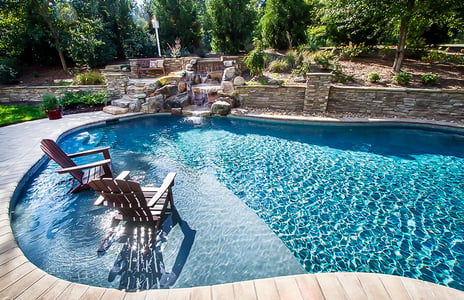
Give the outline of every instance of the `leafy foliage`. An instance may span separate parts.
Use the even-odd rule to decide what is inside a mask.
[[[261,22],[262,34],[265,44],[275,49],[289,49],[305,43],[306,39],[306,29],[309,24],[310,18],[310,7],[304,0],[267,0],[264,14],[260,21]]]
[[[0,64],[0,83],[3,84],[16,83],[17,81],[17,73],[15,69],[5,64]]]
[[[402,86],[407,86],[412,78],[412,74],[409,73],[405,71],[401,71],[401,72],[396,74],[393,78],[393,81],[398,84]]]
[[[359,45],[354,44],[350,41],[348,45],[338,48],[339,52],[339,58],[341,59],[350,60],[350,62],[353,58],[358,57],[369,52],[369,47],[366,47],[364,43],[358,44]]]
[[[211,45],[214,52],[223,53],[235,54],[244,49],[250,41],[254,26],[256,13],[249,1],[250,0],[210,0],[206,2],[206,13],[205,20],[211,39]]]
[[[41,107],[44,111],[47,111],[59,108],[60,106],[61,108],[61,102],[57,99],[55,95],[51,93],[47,93],[42,96]]]
[[[331,60],[333,59],[333,55],[331,52],[323,51],[319,51],[314,54],[313,58],[316,64],[320,65],[321,69],[325,70],[329,70],[330,69],[332,65]]]
[[[97,93],[89,91],[81,91],[75,92],[67,91],[61,98],[61,103],[65,109],[75,108],[81,105],[85,105],[91,107],[98,105],[106,104],[108,100],[108,95],[106,91],[97,92]]]
[[[372,72],[368,74],[368,81],[374,83],[380,80],[380,75],[376,72]]]
[[[105,84],[105,77],[103,74],[96,72],[87,72],[85,73],[77,74],[74,79],[73,81],[75,84],[88,85],[100,85]]]
[[[422,83],[426,85],[431,86],[437,85],[438,80],[438,76],[430,73],[429,73],[422,75],[421,78]]]
[[[254,49],[246,56],[244,61],[252,76],[261,76],[265,68],[265,58],[266,54],[264,52],[261,47],[258,47]]]

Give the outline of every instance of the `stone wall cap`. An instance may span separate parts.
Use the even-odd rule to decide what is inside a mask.
[[[407,88],[392,88],[366,87],[346,86],[332,85],[332,88],[350,90],[350,89],[354,90],[379,91],[393,91],[412,92],[416,92],[435,93],[464,93],[464,90],[454,89],[429,89]]]

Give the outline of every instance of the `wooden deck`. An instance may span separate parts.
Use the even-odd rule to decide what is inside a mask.
[[[0,299],[108,299],[112,300],[123,299],[212,299],[277,299],[410,299],[464,299],[464,292],[423,281],[390,275],[359,273],[326,273],[291,276],[232,283],[228,284],[184,289],[154,290],[128,293],[113,289],[100,288],[73,283],[53,277],[38,268],[28,261],[19,248],[14,238],[9,221],[9,211],[10,201],[17,186],[23,176],[42,156],[39,145],[42,138],[56,138],[65,131],[88,123],[101,121],[115,117],[101,112],[67,116],[57,121],[41,120],[0,128],[0,142],[2,153],[0,160]]]

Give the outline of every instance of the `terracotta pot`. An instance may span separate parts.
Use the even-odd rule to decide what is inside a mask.
[[[50,120],[54,120],[62,118],[62,109],[60,108],[56,108],[58,109],[48,110],[45,111],[49,119]]]

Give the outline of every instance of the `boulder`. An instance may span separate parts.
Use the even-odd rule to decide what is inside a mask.
[[[231,106],[228,102],[222,101],[217,101],[212,105],[211,110],[211,111],[213,114],[226,115],[230,112],[231,108]]]
[[[240,86],[245,85],[245,81],[246,82],[244,78],[242,76],[238,76],[234,78],[233,83],[236,86]]]
[[[111,105],[114,106],[122,108],[128,108],[132,101],[133,100],[127,99],[116,99],[111,101]]]
[[[229,81],[223,81],[221,84],[221,88],[223,92],[224,93],[228,94],[233,93],[234,89],[233,83]]]
[[[178,95],[169,97],[165,101],[165,107],[166,109],[177,108],[181,108],[189,105],[188,96],[188,94],[187,93],[183,93]]]
[[[141,108],[142,103],[140,99],[137,99],[133,100],[129,106],[129,111],[134,112],[138,112],[142,109]]]
[[[171,110],[171,114],[174,115],[182,115],[182,108],[172,108]]]
[[[146,113],[153,113],[158,112],[164,109],[164,96],[162,95],[155,95],[157,96],[147,98],[146,101],[146,103],[142,105],[142,111]],[[149,111],[147,112],[144,111],[144,107],[145,105],[145,109]]]
[[[114,115],[124,114],[128,112],[129,110],[129,108],[124,108],[116,106],[110,105],[103,107],[103,112]]]
[[[166,85],[157,90],[156,92],[166,96],[167,97],[177,94],[177,85],[171,84],[167,84],[169,85]]]
[[[222,79],[224,81],[229,81],[233,79],[235,77],[236,73],[236,68],[234,67],[227,67],[229,68],[225,68]]]

